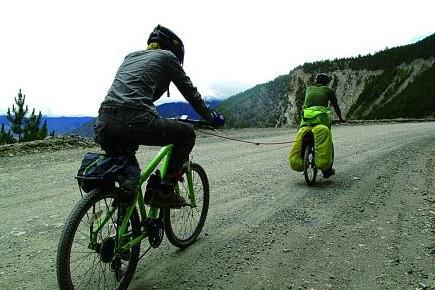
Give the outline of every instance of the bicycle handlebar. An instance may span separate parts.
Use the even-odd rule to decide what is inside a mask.
[[[177,121],[193,125],[194,128],[197,128],[210,130],[214,130],[216,128],[210,122],[203,120],[189,119],[187,115],[185,115],[178,117],[174,118],[170,118],[177,120]]]
[[[331,120],[331,124],[333,125],[346,123],[346,120]]]

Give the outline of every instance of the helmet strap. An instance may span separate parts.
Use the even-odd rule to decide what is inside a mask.
[[[160,49],[160,45],[156,42],[153,42],[149,44],[147,48],[149,50]]]

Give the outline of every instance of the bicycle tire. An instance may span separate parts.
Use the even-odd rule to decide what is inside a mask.
[[[205,171],[199,164],[193,163],[189,166],[191,167],[193,183],[197,207],[195,208],[188,206],[183,207],[179,209],[164,209],[164,219],[165,233],[170,243],[179,248],[185,248],[191,245],[197,238],[201,232],[207,216],[209,205],[209,182]],[[184,182],[179,182],[180,194],[182,196],[188,201],[187,179],[184,172],[183,176]],[[192,220],[196,217],[199,219],[193,223],[190,228],[186,223],[186,218]]]
[[[90,233],[82,232],[80,227],[84,221],[85,228],[90,229],[89,224],[95,224],[93,219],[98,220],[102,214],[101,206],[95,214],[96,204],[103,200],[107,208],[109,203],[111,207],[119,194],[113,191],[107,192],[103,192],[98,187],[83,197],[75,206],[67,219],[60,238],[57,255],[57,278],[60,289],[92,289],[107,288],[120,290],[127,289],[133,277],[139,259],[140,249],[140,243],[131,247],[130,253],[124,253],[123,257],[115,253],[115,246],[113,246],[113,254],[109,249],[107,255],[112,255],[110,263],[102,261],[103,249],[109,248],[107,241],[117,239],[117,222],[112,218],[106,224],[108,228],[103,228],[96,240],[102,240],[100,247],[100,253],[89,248],[90,238]],[[135,209],[132,214],[129,221],[129,229],[134,237],[140,235],[140,225],[138,211]],[[82,288],[80,286],[82,281],[75,281],[75,270],[84,271],[83,280],[87,278],[87,284]],[[120,269],[123,262],[128,258],[128,263],[124,271],[110,269],[116,259],[117,263],[121,263]],[[76,253],[83,256],[78,266],[73,267],[72,263],[80,259],[73,260],[72,253],[72,248],[80,250]],[[88,269],[83,265],[92,260],[92,269]],[[76,236],[80,237],[82,235],[80,243],[74,244]],[[115,204],[116,210],[113,216],[117,218],[119,208]],[[95,269],[98,273],[93,280]],[[103,239],[103,235],[107,232],[107,237]],[[108,282],[106,274],[110,274]],[[111,285],[113,281],[114,287],[110,287],[109,282]],[[91,208],[94,213],[88,213]],[[90,272],[90,278],[86,277]],[[96,278],[101,279],[95,282]],[[99,284],[103,282],[103,286]],[[112,236],[115,230],[114,237]],[[104,281],[101,280],[104,276]]]
[[[305,148],[304,157],[304,163],[303,161],[304,167],[304,177],[307,184],[307,185],[312,186],[314,185],[316,180],[317,174],[317,168],[315,167],[314,158],[314,147],[312,144],[308,144]],[[310,174],[309,170],[313,172]]]

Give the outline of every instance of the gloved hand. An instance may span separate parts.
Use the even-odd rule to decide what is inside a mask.
[[[213,110],[212,109],[211,114],[213,118],[213,126],[217,127],[221,127],[224,126],[225,122],[225,118],[223,114],[216,112],[218,111]]]

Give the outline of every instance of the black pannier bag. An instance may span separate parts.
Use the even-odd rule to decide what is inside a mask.
[[[123,191],[132,191],[136,185],[140,174],[140,170],[138,167],[129,165],[130,156],[109,156],[105,154],[88,152],[84,156],[76,177],[80,188],[87,193],[97,187],[102,187],[104,188],[113,187],[117,181]]]

